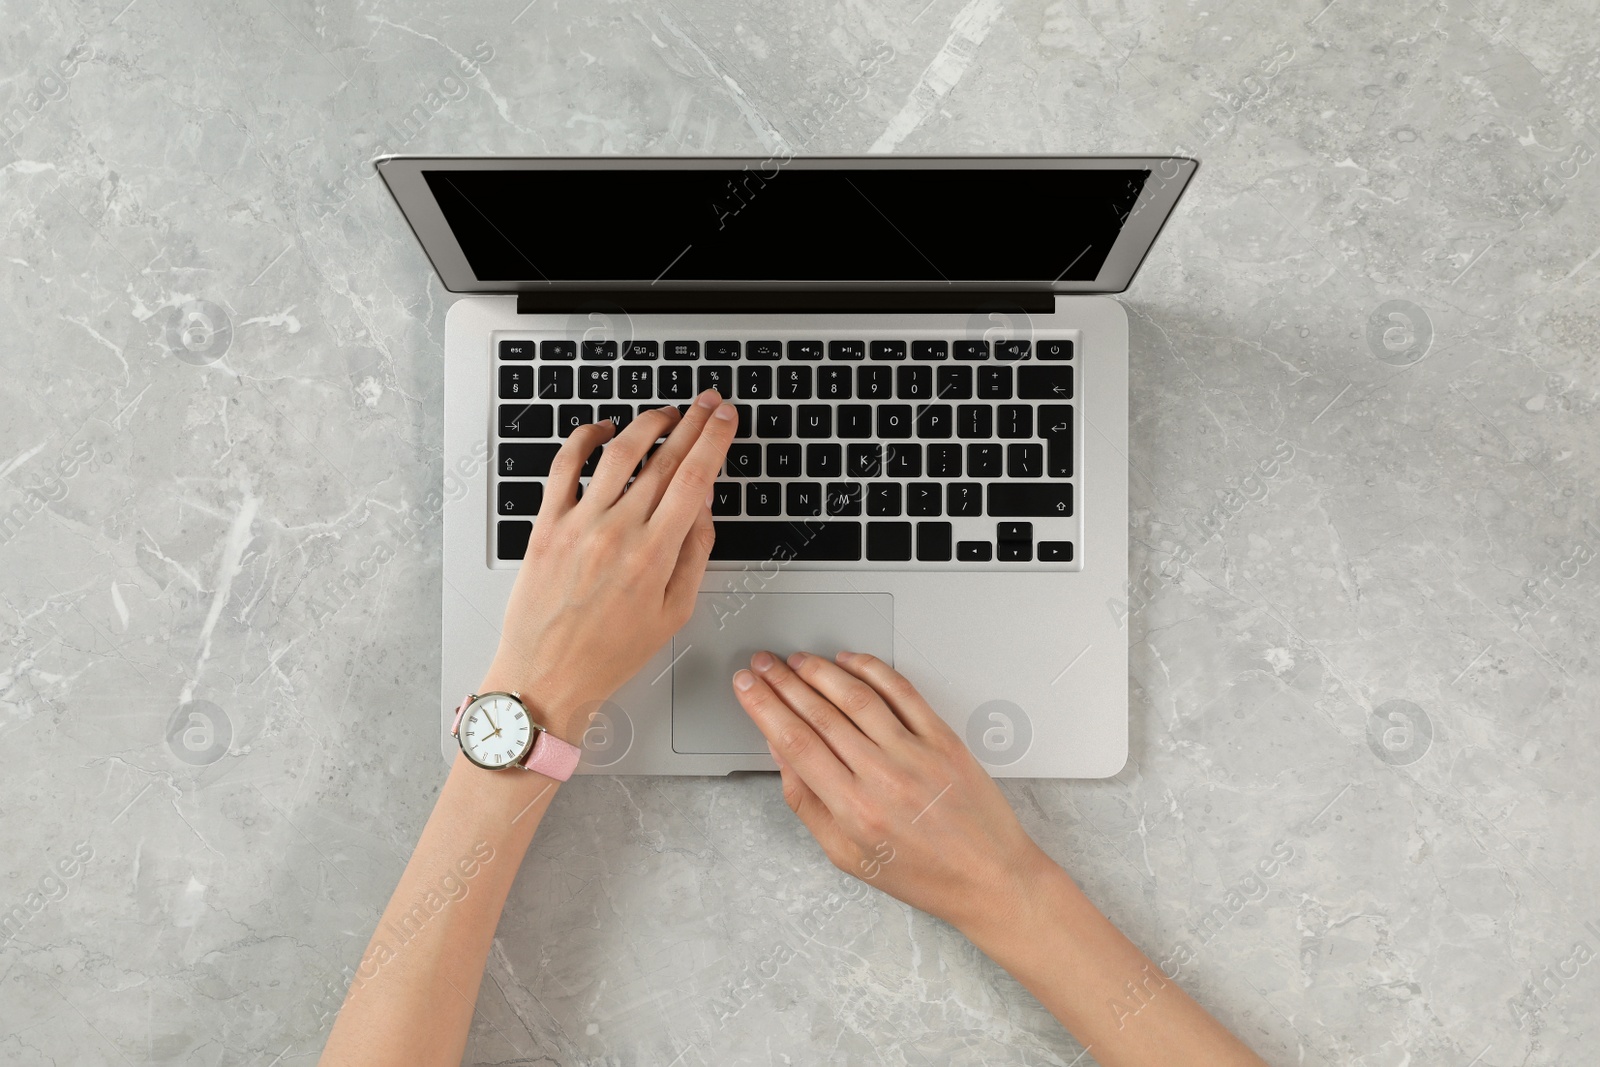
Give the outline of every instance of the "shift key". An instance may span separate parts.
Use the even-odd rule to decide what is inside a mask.
[[[1034,482],[991,482],[987,487],[988,515],[996,517],[1027,517],[1068,516],[1072,514],[1072,485],[1068,483]]]

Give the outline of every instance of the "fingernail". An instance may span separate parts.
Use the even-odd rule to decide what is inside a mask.
[[[698,405],[709,409],[717,406],[720,402],[720,397],[715,389],[709,389],[702,393],[697,400]]]
[[[734,405],[723,403],[714,413],[714,418],[726,421],[730,421],[736,418],[736,411]]]
[[[709,509],[712,505],[715,491],[714,489],[709,491],[705,499],[705,507]]]
[[[835,660],[839,662],[846,662],[854,656],[854,653],[842,650],[836,654]]]
[[[754,675],[748,670],[741,669],[733,674],[733,684],[736,689],[740,691],[747,691],[754,685],[755,679]]]
[[[801,664],[805,661],[806,653],[797,651],[789,656],[786,661],[791,669],[798,671]]]
[[[757,671],[765,672],[775,665],[776,660],[768,652],[762,651],[756,654],[752,659],[752,667]]]

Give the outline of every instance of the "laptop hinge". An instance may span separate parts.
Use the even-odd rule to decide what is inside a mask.
[[[604,308],[621,308],[632,313],[958,313],[981,312],[999,310],[1046,314],[1054,312],[1056,294],[1049,291],[942,290],[892,291],[796,291],[792,292],[651,290],[626,292],[523,292],[516,295],[518,314],[574,313]]]

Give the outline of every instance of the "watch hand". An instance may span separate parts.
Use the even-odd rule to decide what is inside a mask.
[[[492,715],[486,707],[484,713],[485,717],[491,726],[494,727],[495,733],[499,733],[500,728],[493,722]]]

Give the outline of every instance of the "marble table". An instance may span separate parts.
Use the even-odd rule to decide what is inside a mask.
[[[380,151],[506,153],[1186,152],[1205,164],[1126,299],[1133,326],[1132,585],[1119,604],[1132,652],[1132,759],[1114,780],[1005,782],[1025,825],[1130,935],[1275,1064],[1474,1067],[1584,1063],[1600,1026],[1600,810],[1595,791],[1600,479],[1600,36],[1588,4],[1499,0],[1234,2],[918,0],[902,3],[445,4],[48,2],[11,6],[0,62],[0,522],[0,1062],[30,1064],[310,1064],[442,779],[437,739],[440,524],[421,504],[442,479],[440,350],[448,300],[367,163]],[[946,927],[838,874],[787,810],[771,775],[720,780],[588,777],[563,789],[518,881],[489,961],[468,1064],[1086,1064],[1092,1061],[1019,986]],[[1032,239],[1049,205],[991,204],[951,221],[988,230],[997,248]]]

